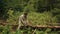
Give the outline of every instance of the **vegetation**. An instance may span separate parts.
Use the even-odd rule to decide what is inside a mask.
[[[60,0],[0,0],[0,22],[1,24],[1,20],[5,20],[7,24],[8,25],[3,26],[0,25],[0,34],[32,34],[35,29],[28,27],[29,28],[25,28],[18,30],[16,28],[16,31],[11,31],[11,28],[13,27],[9,26],[9,24],[14,24],[14,25],[18,24],[18,19],[21,14],[27,11],[29,12],[28,15],[28,19],[31,23],[33,25],[43,25],[41,26],[45,25],[50,26],[48,25],[57,26],[55,25],[60,26],[57,24],[52,24],[55,23],[60,23]],[[55,29],[53,30],[49,28],[47,28],[41,29],[43,28],[38,29],[36,28],[35,34],[59,34],[60,32],[60,30],[56,31]],[[50,23],[51,23],[51,24],[50,25]]]

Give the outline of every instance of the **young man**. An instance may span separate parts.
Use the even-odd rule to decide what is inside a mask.
[[[18,30],[20,28],[22,24],[25,26],[29,25],[28,24],[28,20],[27,17],[28,13],[26,12],[19,17],[19,21]]]

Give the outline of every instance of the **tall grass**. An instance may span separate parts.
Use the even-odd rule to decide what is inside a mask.
[[[3,30],[2,34],[10,34],[10,29],[9,25],[8,26],[7,24]]]
[[[28,16],[28,20],[31,21],[32,25],[47,25],[47,23],[56,23],[57,22],[57,18],[52,16],[52,13],[50,12],[36,13],[38,12],[29,12]],[[32,34],[34,30],[34,29],[31,28],[31,27],[20,29],[18,30],[17,28],[16,31],[12,32],[11,29],[11,28],[8,24],[15,24],[19,23],[17,22],[18,20],[18,16],[22,14],[23,13],[16,12],[16,14],[9,13],[12,17],[9,16],[9,18],[7,20],[8,23],[3,29],[3,31],[1,26],[0,30],[1,34]],[[60,32],[56,31],[53,31],[49,28],[45,28],[47,29],[36,29],[35,34],[58,34]]]
[[[35,29],[33,29],[30,27],[17,30],[19,29],[16,29],[16,31],[12,32],[10,27],[11,26],[7,25],[3,28],[2,32],[0,32],[0,34],[32,34],[33,32],[36,34],[59,34],[60,32],[59,33],[60,30],[58,31],[55,30],[53,32],[52,29],[48,28],[43,28],[45,29],[39,28],[41,29],[36,29],[36,32]],[[34,31],[35,31],[35,32],[34,32]]]
[[[52,13],[50,12],[46,12],[40,13],[34,12],[30,12],[28,16],[28,18],[32,23],[34,25],[47,25],[49,23],[56,23],[57,21],[56,17],[52,17]]]

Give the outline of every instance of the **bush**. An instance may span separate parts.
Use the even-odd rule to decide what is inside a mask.
[[[49,23],[56,23],[57,21],[56,17],[52,17],[52,13],[50,12],[38,13],[34,12],[30,12],[28,16],[28,19],[31,20],[32,24],[38,25],[36,24],[41,25],[47,25]]]

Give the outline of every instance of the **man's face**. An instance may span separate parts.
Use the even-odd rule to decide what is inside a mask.
[[[24,16],[26,19],[28,14],[26,12],[25,14],[24,12]]]
[[[24,15],[28,15],[28,13],[24,13]]]

